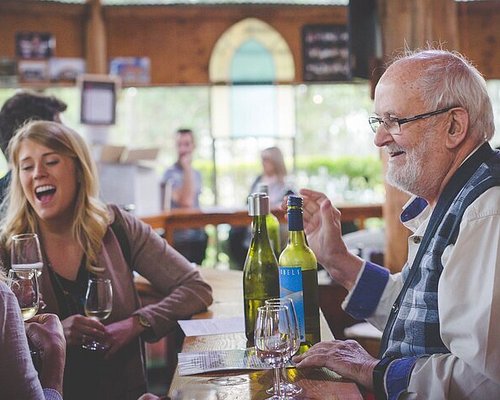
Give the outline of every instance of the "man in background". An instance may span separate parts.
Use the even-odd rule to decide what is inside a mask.
[[[60,114],[66,110],[67,104],[53,96],[48,96],[31,91],[24,90],[17,93],[6,101],[3,105],[0,111],[0,147],[8,162],[8,158],[7,148],[11,139],[15,134],[17,130],[27,122],[33,120],[42,120],[60,122]],[[4,198],[11,179],[11,172],[9,171],[5,176],[0,179],[0,204]]]
[[[178,129],[176,133],[176,139],[177,161],[165,171],[161,181],[161,203],[162,209],[191,208],[199,208],[199,196],[201,192],[202,181],[200,172],[194,169],[192,165],[192,159],[195,146],[194,135],[191,129]],[[173,246],[190,261],[200,265],[204,258],[207,245],[207,235],[203,229],[186,229],[174,231],[174,241]]]

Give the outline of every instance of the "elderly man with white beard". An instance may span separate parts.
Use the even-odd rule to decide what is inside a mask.
[[[332,277],[349,291],[342,307],[354,317],[367,320],[383,332],[380,359],[373,358],[354,340],[316,343],[308,352],[293,358],[299,368],[326,367],[374,392],[376,399],[500,399],[500,234],[500,152],[492,149],[488,142],[494,135],[493,111],[484,80],[476,68],[458,54],[442,50],[425,50],[406,54],[391,64],[378,83],[375,93],[375,116],[368,118],[375,135],[374,143],[388,152],[387,182],[413,195],[402,211],[401,222],[413,232],[408,241],[408,259],[401,273],[390,274],[388,270],[349,253],[341,238],[340,213],[324,194],[306,189],[301,190],[304,200],[304,224],[309,244]]]

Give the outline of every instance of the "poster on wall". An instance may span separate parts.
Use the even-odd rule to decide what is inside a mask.
[[[303,27],[302,37],[303,41],[303,80],[316,82],[327,81],[346,81],[352,79],[350,62],[349,39],[348,25],[307,25]]]
[[[150,57],[118,57],[112,59],[110,63],[110,74],[119,76],[123,85],[133,85],[150,84]]]
[[[82,124],[95,125],[114,125],[116,117],[116,106],[117,94],[119,87],[119,79],[115,77],[107,75],[95,75],[85,74],[78,77],[78,82],[81,92],[80,120]]]
[[[49,82],[48,68],[48,64],[46,60],[20,60],[18,63],[18,70],[19,80],[24,83],[45,82]]]
[[[83,58],[78,58],[66,57],[62,58],[58,57],[51,57],[48,63],[50,79],[55,82],[66,81],[74,82],[77,78],[81,74],[85,73],[86,63]]]
[[[53,56],[55,51],[55,38],[51,33],[45,32],[16,32],[15,38],[16,56],[21,59],[47,59]]]

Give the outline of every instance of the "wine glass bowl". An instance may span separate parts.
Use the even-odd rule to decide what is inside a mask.
[[[35,270],[37,275],[40,276],[43,266],[43,262],[38,235],[35,233],[22,233],[24,234],[13,235],[11,243],[11,268],[19,273],[24,272],[29,273],[29,271]]]
[[[285,307],[288,314],[290,325],[291,344],[290,349],[290,358],[297,353],[300,347],[300,329],[293,300],[287,297],[281,298],[273,298],[265,301],[265,306],[281,306]],[[292,396],[300,393],[304,390],[298,385],[289,381],[287,378],[286,367],[281,367],[282,377],[280,387],[280,393],[288,398]],[[275,388],[271,387],[265,391],[269,394],[272,394]]]
[[[93,277],[89,278],[84,305],[84,311],[86,316],[92,318],[102,321],[110,316],[112,309],[112,288],[111,281],[108,279]],[[107,349],[106,345],[97,341],[97,340],[84,337],[83,340],[82,348],[94,351],[103,351]]]
[[[10,269],[8,275],[8,279],[7,283],[11,290],[17,298],[23,320],[26,321],[33,317],[38,312],[40,301],[38,280],[37,275],[34,270],[23,271],[21,272]]]
[[[287,307],[280,305],[266,305],[258,308],[254,334],[256,352],[259,358],[264,362],[272,366],[274,370],[273,395],[267,400],[279,400],[283,398],[280,392],[281,368],[288,361],[291,356],[291,349],[294,345],[292,337],[293,335],[289,317]]]

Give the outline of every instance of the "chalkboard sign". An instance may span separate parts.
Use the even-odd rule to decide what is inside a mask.
[[[303,77],[304,81],[345,81],[351,79],[351,73],[349,43],[349,34],[347,25],[307,25],[303,27]]]

